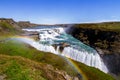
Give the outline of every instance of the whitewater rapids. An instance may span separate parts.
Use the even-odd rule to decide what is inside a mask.
[[[29,44],[34,47],[38,50],[46,52],[50,52],[55,54],[64,56],[72,59],[83,63],[89,66],[91,66],[97,68],[106,73],[108,72],[108,70],[106,66],[105,65],[97,52],[92,48],[91,48],[88,46],[84,44],[78,40],[74,38],[70,35],[65,32],[65,28],[56,26],[57,27],[52,27],[48,26],[50,27],[42,26],[44,27],[40,27],[25,29],[22,30],[27,31],[35,31],[39,32],[39,36],[40,40],[36,42],[37,41],[26,39],[20,39],[23,41]],[[64,47],[63,51],[61,53],[60,49],[60,46],[58,45],[56,50],[53,46],[53,44],[57,44],[64,43],[62,42],[70,44],[70,46]]]

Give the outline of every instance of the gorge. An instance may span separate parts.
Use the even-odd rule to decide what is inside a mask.
[[[101,30],[97,29],[93,29],[93,26],[90,25],[86,27],[81,27],[77,26],[83,24],[72,24],[44,25],[31,24],[28,22],[21,21],[21,23],[16,22],[12,19],[1,19],[0,22],[0,29],[1,33],[0,40],[0,44],[3,46],[0,46],[0,52],[1,56],[3,54],[12,55],[19,56],[17,55],[24,57],[29,55],[32,51],[33,50],[30,50],[26,52],[26,48],[24,48],[23,52],[20,51],[22,46],[14,47],[16,43],[13,45],[10,44],[12,43],[6,44],[10,41],[8,40],[13,40],[18,41],[17,45],[18,43],[19,45],[19,41],[25,42],[25,46],[27,42],[27,44],[38,50],[38,52],[33,54],[32,57],[37,57],[38,62],[43,62],[58,68],[71,73],[74,73],[74,70],[68,67],[69,61],[72,66],[77,67],[71,63],[70,59],[77,62],[80,62],[79,68],[80,70],[80,67],[85,74],[86,74],[88,79],[91,80],[94,78],[98,80],[105,80],[103,79],[111,80],[109,79],[114,80],[109,74],[109,73],[113,75],[119,75],[119,50],[119,33],[118,29],[115,31]],[[65,61],[68,61],[66,65],[64,63],[64,59],[62,59],[56,58],[56,56],[65,58]],[[50,56],[42,56],[44,55],[52,55]],[[53,79],[56,76],[52,75]],[[16,34],[19,37],[15,37]],[[75,70],[79,73],[79,70]],[[23,36],[27,36],[30,38],[25,37]],[[35,38],[35,40],[32,39]],[[66,67],[65,68],[65,69],[62,68]],[[87,25],[86,23],[85,26]],[[101,27],[103,26],[102,24]],[[55,54],[50,54],[53,53]],[[46,58],[48,57],[49,59]],[[23,55],[24,52],[24,56]]]
[[[120,65],[120,28],[119,30],[120,23],[118,22],[107,22],[103,23],[93,23],[83,24],[79,24],[73,25],[70,29],[69,35],[70,34],[87,45],[91,46],[92,47],[97,50],[97,51],[103,60],[109,70],[109,72],[113,74],[118,75],[120,74],[120,67],[119,69]]]
[[[67,25],[59,25],[56,27],[61,26],[67,29],[62,30],[63,33],[66,32],[68,38],[68,34],[70,34],[69,36],[73,38],[71,41],[71,39],[70,37],[69,41],[67,41],[68,44],[72,45],[72,49],[71,46],[65,47],[61,53],[58,50],[59,47],[61,50],[61,47],[57,46],[55,51],[52,49],[53,50],[49,52],[60,54],[61,54],[68,57],[91,66],[98,68],[103,71],[105,72],[109,71],[108,73],[112,74],[113,75],[119,75],[120,73],[120,68],[119,70],[120,62],[120,54],[119,56],[120,50],[120,36],[119,29],[110,29],[109,26],[110,25],[116,28],[116,25],[118,28],[119,24],[119,23],[115,22],[108,23],[110,22],[107,23],[85,24]],[[81,45],[83,49],[77,49],[73,47],[75,43],[71,43],[74,42],[76,42],[79,47]],[[98,25],[102,27],[104,28],[96,28]],[[92,54],[88,51],[90,50],[93,50]],[[34,31],[36,30],[31,29],[31,30],[30,29],[28,31]],[[81,43],[82,41],[85,45],[86,44],[85,46],[83,45]],[[47,36],[49,39],[53,37]],[[38,28],[38,30],[35,31],[41,32]],[[89,46],[89,50],[88,48],[89,45],[90,46],[92,47],[91,49]],[[61,42],[64,42],[66,43],[66,40]],[[89,60],[84,60],[87,58]],[[49,35],[47,32],[46,35]],[[59,43],[60,42],[62,41],[60,39]],[[88,49],[87,51],[85,48],[86,48]],[[81,44],[78,45],[78,43],[79,43]],[[105,28],[106,26],[108,28]],[[57,36],[61,34],[56,35]],[[58,37],[61,38],[61,37],[62,36]],[[54,43],[52,42],[50,42],[50,43]],[[88,45],[87,47],[86,46],[87,44]],[[75,54],[72,54],[73,52]],[[105,27],[103,27],[104,25]],[[49,28],[48,30],[50,30]],[[48,42],[49,44],[49,40]],[[55,42],[57,41],[53,41]],[[70,52],[71,54],[69,54]],[[96,64],[95,62],[96,60]],[[71,35],[73,36],[70,36]],[[62,37],[63,39],[63,36]],[[75,41],[74,40],[75,38]],[[44,52],[44,49],[43,50]],[[80,54],[81,53],[83,54]]]
[[[107,73],[108,71],[108,70],[102,60],[97,52],[92,48],[84,44],[70,35],[65,32],[67,29],[67,28],[60,26],[37,26],[39,27],[29,28],[24,29],[22,30],[27,31],[38,32],[39,34],[39,39],[41,39],[37,42],[22,40],[24,41],[28,42],[27,43],[41,51],[50,52],[55,54],[64,56],[72,59],[83,63],[89,66],[90,66],[100,69],[102,71]]]

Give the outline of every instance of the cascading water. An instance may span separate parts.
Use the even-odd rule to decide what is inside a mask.
[[[39,36],[40,40],[38,42],[32,41],[26,41],[26,43],[27,43],[39,50],[47,52],[49,52],[60,55],[68,57],[72,59],[83,63],[89,66],[90,66],[100,69],[102,71],[107,73],[108,71],[105,65],[101,59],[98,53],[92,48],[91,48],[88,46],[84,44],[78,40],[74,38],[70,35],[66,33],[65,32],[64,30],[65,28],[57,26],[56,27],[46,26],[42,26],[44,27],[39,27],[27,29],[23,29],[23,30],[28,31],[35,31],[39,32]],[[62,45],[63,50],[61,51],[60,52],[60,48]],[[52,46],[55,45],[56,47],[56,49]],[[67,46],[65,45],[63,44],[67,44]]]

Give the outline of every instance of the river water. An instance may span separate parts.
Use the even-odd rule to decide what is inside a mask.
[[[28,43],[37,49],[45,52],[49,52],[53,53],[57,55],[61,55],[72,59],[83,63],[89,66],[91,66],[97,68],[106,73],[108,72],[108,70],[102,60],[97,52],[92,48],[84,44],[70,35],[66,33],[66,31],[67,29],[63,27],[59,26],[39,26],[41,27],[27,28],[22,30],[27,31],[35,31],[39,33],[39,36],[40,40],[35,42],[36,41],[27,41],[27,43]],[[62,52],[60,49],[62,45]],[[56,46],[53,46],[54,45]]]

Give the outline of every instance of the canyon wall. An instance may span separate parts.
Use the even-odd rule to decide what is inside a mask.
[[[97,51],[101,57],[108,68],[110,73],[116,74],[116,75],[120,74],[120,67],[119,69],[120,65],[120,35],[119,26],[118,22],[116,23],[106,23],[90,24],[78,24],[74,25],[71,27],[69,32],[68,33],[72,35],[74,37],[86,44],[92,47],[97,50]],[[116,24],[118,26],[116,27]],[[101,25],[102,27],[99,26]],[[111,28],[114,27],[113,29]],[[117,28],[118,28],[119,29],[115,29]],[[104,24],[104,28],[103,26]]]

